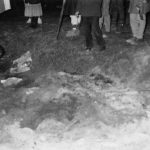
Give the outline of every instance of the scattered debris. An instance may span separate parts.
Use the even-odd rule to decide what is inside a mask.
[[[23,81],[23,79],[14,77],[10,77],[12,78],[9,78],[5,80],[1,80],[1,84],[2,83],[4,87],[13,86],[11,85],[16,85],[22,81]]]
[[[30,70],[32,61],[31,55],[30,51],[27,51],[26,53],[19,58],[13,61],[13,66],[10,70],[10,73],[20,73],[25,72]]]
[[[27,89],[26,94],[29,95],[33,94],[35,91],[39,90],[39,87],[34,87]]]

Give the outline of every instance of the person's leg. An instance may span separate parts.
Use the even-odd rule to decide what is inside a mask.
[[[42,7],[41,3],[35,5],[38,5],[34,8],[36,13],[33,15],[37,16],[37,22],[38,24],[42,24],[42,19],[41,18],[43,14]]]
[[[24,16],[27,17],[27,21],[26,22],[27,24],[31,24],[31,8],[30,10],[31,6],[30,5],[25,3],[24,5],[25,9],[24,12]]]
[[[91,17],[84,17],[83,15],[81,23],[81,35],[82,33],[85,38],[85,43],[86,49],[91,49],[93,46],[92,40],[92,36],[91,29],[92,31],[91,21]],[[99,25],[98,26],[99,28]]]
[[[130,23],[132,34],[133,37],[127,40],[126,42],[132,44],[132,45],[136,45],[137,43],[136,44],[136,39],[138,35],[139,26],[138,23],[139,25],[138,18],[138,14],[136,14],[130,13]]]
[[[132,14],[131,12],[130,17],[130,24],[132,32],[133,37],[137,37],[138,36],[139,24],[138,26],[139,23],[138,18],[138,14]]]
[[[109,10],[110,0],[106,0],[104,1],[103,14],[104,20],[105,30],[106,32],[110,32],[110,17]]]
[[[31,23],[30,27],[34,28],[38,27],[37,26],[38,17],[32,17],[31,22]]]
[[[105,29],[106,32],[110,32],[110,15],[108,15],[104,17],[104,21]]]
[[[119,16],[118,20],[118,24],[124,24],[125,18],[124,19],[125,13],[124,9],[125,11],[124,0],[117,0],[118,12]]]
[[[42,24],[42,20],[41,17],[38,17],[38,24]]]
[[[100,49],[100,50],[104,50],[105,48],[105,42],[103,38],[101,29],[99,27],[99,17],[92,17],[92,31],[98,45]]]
[[[138,40],[144,39],[143,38],[144,32],[146,24],[146,16],[147,15],[143,14],[143,19],[142,21],[139,15],[138,16],[139,24],[138,29],[138,33],[136,37]]]
[[[101,30],[103,27],[104,21],[104,17],[103,16],[99,18],[99,26]]]
[[[31,17],[29,17],[26,23],[29,24],[31,23]]]
[[[111,0],[110,10],[112,11],[110,11],[112,23],[114,25],[116,25],[118,15],[117,10],[117,1],[115,0]]]
[[[117,4],[118,16],[117,29],[117,30],[120,34],[123,30],[124,23],[125,19],[124,16],[125,18],[125,13],[124,9],[125,11],[124,0],[117,0]]]
[[[125,14],[124,19],[125,17],[124,22],[124,24],[127,25],[131,24],[130,23],[129,19],[130,21],[129,17],[129,13],[128,13],[130,1],[126,0],[125,1],[124,3],[125,7],[124,5],[125,9],[125,13],[123,14]]]

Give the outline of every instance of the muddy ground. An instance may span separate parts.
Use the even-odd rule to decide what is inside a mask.
[[[61,149],[68,150],[93,150],[97,149],[106,150],[149,150],[150,134],[149,130],[150,122],[149,113],[150,96],[149,92],[150,88],[150,33],[150,29],[147,25],[144,42],[134,46],[129,45],[124,41],[132,36],[128,25],[122,34],[117,34],[112,32],[106,40],[107,50],[100,53],[96,48],[89,54],[85,53],[83,47],[83,37],[68,38],[65,36],[70,27],[69,19],[65,18],[63,24],[59,40],[56,40],[56,34],[58,22],[58,13],[52,13],[48,12],[43,18],[43,24],[36,29],[30,28],[25,22],[25,18],[21,16],[12,16],[8,14],[1,16],[0,27],[0,44],[4,46],[6,50],[6,54],[0,61],[0,80],[4,80],[11,77],[15,77],[23,79],[19,84],[7,86],[0,84],[0,130],[1,134],[0,139],[0,149],[3,150],[43,150],[52,149],[57,150]],[[13,61],[28,51],[30,51],[32,59],[32,63],[29,71],[21,73],[10,73]]]

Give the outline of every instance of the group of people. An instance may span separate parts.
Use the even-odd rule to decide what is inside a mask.
[[[143,39],[146,23],[146,15],[150,10],[150,0],[66,0],[65,9],[64,15],[69,15],[71,18],[71,23],[73,27],[73,30],[76,30],[76,25],[77,27],[79,23],[80,25],[80,33],[84,35],[85,39],[85,50],[90,51],[93,47],[93,39],[96,39],[96,42],[100,51],[106,50],[106,46],[104,38],[106,38],[112,30],[113,29],[117,33],[121,33],[121,31],[125,22],[126,8],[127,1],[129,4],[128,8],[129,16],[129,21],[131,28],[132,33],[132,37],[129,39],[125,41],[128,43],[134,45],[138,44],[139,41],[143,41]],[[42,18],[43,13],[42,11],[41,0],[23,0],[25,5],[25,11],[24,13],[27,18],[27,23],[31,25],[30,26],[34,28],[37,27],[37,24],[42,24]],[[0,0],[0,2],[4,2],[8,0]],[[0,5],[0,9],[2,9],[2,5]]]
[[[108,36],[111,31],[111,30],[115,28],[115,32],[117,33],[121,33],[121,31],[124,25],[125,21],[126,9],[127,3],[129,4],[128,9],[129,17],[129,21],[131,28],[132,33],[132,37],[130,39],[126,40],[126,42],[133,45],[137,45],[139,41],[143,41],[143,37],[146,24],[146,15],[150,10],[150,0],[67,0],[66,7],[67,8],[69,8],[69,12],[71,16],[75,16],[70,18],[72,19],[70,20],[74,19],[80,15],[81,15],[81,19],[80,28],[81,34],[83,34],[85,38],[85,50],[90,51],[93,47],[93,40],[91,39],[95,38],[100,51],[105,50],[106,46],[104,38]]]

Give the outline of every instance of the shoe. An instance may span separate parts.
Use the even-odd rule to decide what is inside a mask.
[[[29,24],[31,23],[31,18],[29,18],[26,23]]]
[[[38,24],[42,24],[42,20],[39,16],[38,20]]]
[[[128,43],[132,45],[137,45],[138,43],[137,42],[137,38],[135,37],[133,37],[125,41]]]

